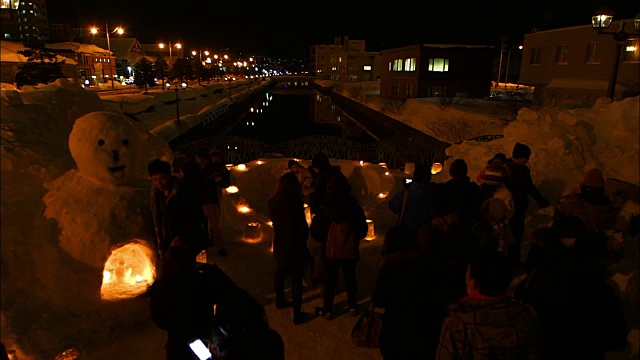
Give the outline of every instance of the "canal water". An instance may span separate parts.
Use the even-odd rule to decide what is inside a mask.
[[[230,162],[246,162],[262,157],[279,156],[309,159],[317,152],[325,152],[332,158],[386,163],[392,166],[403,166],[406,161],[430,163],[443,160],[445,148],[449,145],[363,106],[357,104],[344,97],[337,98],[335,93],[319,91],[308,85],[295,86],[286,83],[268,87],[234,105],[225,118],[219,119],[204,127],[194,129],[173,143],[173,149],[185,154],[194,153],[197,147],[217,148],[225,151]]]
[[[244,117],[237,122],[227,135],[242,137],[270,144],[277,144],[309,136],[318,136],[325,135],[342,138],[364,144],[377,141],[374,137],[370,136],[365,130],[359,127],[357,122],[347,115],[331,102],[331,95],[323,94],[311,88],[301,89],[276,88],[265,92],[264,97],[253,103]]]

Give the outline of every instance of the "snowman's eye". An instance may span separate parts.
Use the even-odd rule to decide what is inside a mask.
[[[98,144],[99,146],[103,146],[105,144],[105,140],[101,139],[99,141],[98,139]]]
[[[126,146],[129,145],[129,141],[126,139],[125,138],[122,142],[122,144]]]

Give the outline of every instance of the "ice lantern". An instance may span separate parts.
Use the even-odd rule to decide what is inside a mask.
[[[366,221],[368,226],[368,230],[367,234],[364,239],[369,241],[375,239],[374,221],[370,219],[367,219]]]
[[[113,248],[104,265],[102,285],[100,293],[102,300],[120,300],[135,297],[145,292],[149,286],[155,280],[155,251],[144,241],[135,239],[124,244],[121,244]]]
[[[260,241],[262,237],[261,228],[261,224],[258,222],[250,222],[245,226],[244,233],[244,238],[245,242],[254,243],[258,242]]]
[[[436,174],[443,170],[443,166],[442,164],[438,162],[434,162],[431,167],[431,172],[432,174]]]

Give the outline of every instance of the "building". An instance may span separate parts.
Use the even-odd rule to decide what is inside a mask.
[[[375,80],[374,73],[374,63],[376,58],[381,55],[377,52],[351,51],[344,51],[333,54],[330,59],[331,68],[330,79],[339,82],[354,82],[371,81]]]
[[[133,75],[130,70],[139,59],[146,56],[142,49],[142,47],[138,40],[134,38],[114,38],[110,37],[110,49],[115,58],[116,68],[116,73],[119,80],[121,77],[128,78]],[[91,39],[91,43],[103,49],[108,49],[109,47],[105,38],[96,38]],[[148,59],[152,62],[156,59],[148,57]]]
[[[15,41],[33,38],[46,41],[49,40],[49,28],[46,4],[46,0],[1,0],[0,5],[2,39]]]
[[[77,72],[75,78],[81,82],[88,86],[95,86],[99,83],[105,83],[110,79],[116,77],[115,57],[107,50],[92,44],[85,44],[73,42],[64,42],[60,43],[47,44],[47,48],[65,57],[73,59],[77,64]]]
[[[315,73],[318,78],[327,80],[331,78],[333,65],[330,59],[335,58],[335,54],[347,52],[365,52],[365,40],[350,40],[348,36],[345,36],[342,40],[338,37],[334,37],[334,44],[319,45],[315,45],[310,48],[310,69]]]
[[[1,72],[0,77],[0,82],[4,83],[15,84],[16,82],[16,75],[20,69],[20,65],[27,62],[27,58],[17,52],[25,49],[21,42],[11,41],[0,41],[0,68]],[[61,67],[63,73],[67,78],[77,80],[77,65],[75,60],[58,55],[56,59],[60,62],[63,61],[65,62]]]
[[[498,51],[494,46],[476,45],[441,44],[421,44],[398,48],[382,50],[380,62],[382,65],[380,83],[380,97],[399,99],[433,97],[464,97],[483,98],[490,95],[494,55]]]
[[[607,87],[612,74],[616,42],[611,34],[600,34],[589,25],[533,32],[524,36],[523,54],[519,80],[521,84],[535,86],[534,100],[537,104],[552,105],[559,102],[571,102],[592,105],[597,98],[606,96]],[[639,95],[640,67],[640,48],[637,36],[633,39],[628,39],[623,45],[622,54],[619,65],[615,99]],[[627,32],[633,32],[633,19],[612,22],[608,32],[618,31],[623,21]]]

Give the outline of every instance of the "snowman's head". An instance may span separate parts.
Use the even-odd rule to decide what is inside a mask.
[[[135,162],[138,150],[138,135],[137,131],[129,119],[120,114],[100,111],[87,114],[77,119],[69,136],[69,148],[81,175],[102,183],[114,185],[121,185],[126,183],[134,170]]]

